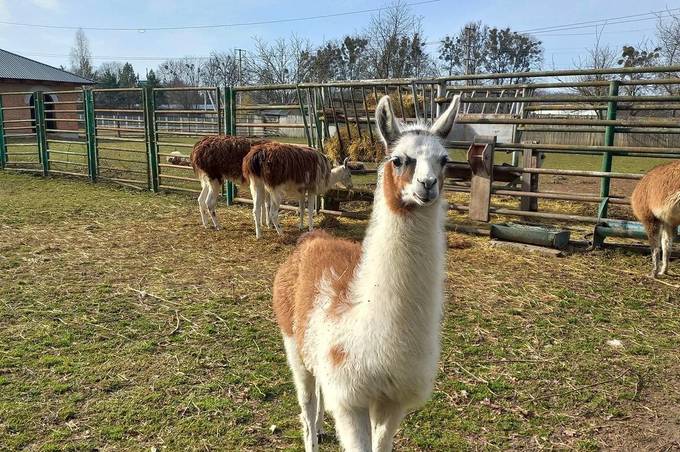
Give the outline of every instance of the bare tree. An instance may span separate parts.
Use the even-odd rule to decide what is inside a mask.
[[[364,34],[368,41],[367,52],[370,65],[368,76],[375,78],[393,78],[416,77],[432,74],[436,66],[432,62],[425,50],[425,42],[422,31],[422,18],[412,13],[408,5],[402,0],[398,0],[389,7],[372,16],[369,25]]]
[[[602,27],[596,32],[594,45],[591,49],[586,49],[586,56],[574,61],[574,66],[578,69],[608,69],[615,66],[617,59],[616,52],[608,46],[601,45]],[[570,89],[583,96],[605,96],[608,92],[608,86],[605,84],[597,84],[597,82],[610,81],[613,76],[606,74],[593,74],[575,77],[577,82],[595,82],[597,86],[578,86]],[[604,111],[595,108],[594,111],[601,120],[604,116]]]
[[[660,54],[663,64],[670,66],[680,64],[680,15],[669,11],[658,17],[656,35],[660,49]],[[680,94],[680,86],[676,85],[662,85],[667,92],[672,95],[676,95]],[[659,77],[680,77],[680,72],[660,74]]]
[[[441,42],[439,52],[439,59],[443,61],[444,70],[450,75],[457,74],[474,74],[482,71],[486,60],[486,43],[489,27],[479,21],[467,23],[455,36],[445,36]]]
[[[289,39],[279,39],[271,44],[258,37],[254,38],[255,42],[254,57],[248,60],[249,70],[257,84],[292,84],[308,81],[313,72],[312,57],[313,48],[310,42],[293,34]],[[288,103],[295,98],[295,93],[290,90],[280,90],[273,92],[265,92],[260,95],[270,98],[275,98],[284,103]]]
[[[166,60],[158,67],[158,76],[163,86],[172,87],[199,86],[202,80],[201,69],[202,66],[197,59],[190,57]],[[202,103],[201,95],[196,91],[175,91],[173,92],[168,92],[161,98],[156,99],[157,103],[166,102],[170,104],[179,104],[185,109],[190,109]]]
[[[82,77],[90,79],[94,79],[94,73],[92,63],[92,55],[89,46],[89,41],[82,29],[78,29],[75,36],[74,44],[70,52],[70,71]]]
[[[229,86],[244,82],[247,78],[242,77],[239,68],[239,62],[234,56],[225,52],[219,52],[213,51],[208,59],[202,64],[201,75],[203,83],[209,86]]]

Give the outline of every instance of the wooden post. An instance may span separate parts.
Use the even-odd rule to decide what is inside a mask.
[[[493,175],[493,160],[496,141],[496,137],[481,137],[476,137],[467,154],[469,164],[472,173],[471,182],[469,213],[470,220],[488,222],[490,218],[490,200],[492,191]]]
[[[523,153],[523,168],[540,168],[540,151],[533,149],[525,149]],[[522,173],[521,178],[521,189],[525,192],[535,192],[538,190],[539,174]],[[534,212],[538,210],[538,198],[522,196],[520,203],[520,209],[526,211],[530,211]],[[538,141],[532,141],[532,144],[538,144]]]

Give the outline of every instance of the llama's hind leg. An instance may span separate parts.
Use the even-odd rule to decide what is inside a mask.
[[[400,423],[404,416],[405,412],[401,405],[394,403],[386,402],[380,403],[374,402],[371,407],[370,413],[372,432],[372,448],[373,452],[388,452],[392,451],[394,434],[395,435]]]
[[[209,227],[209,217],[207,203],[207,198],[210,190],[209,185],[209,181],[202,176],[200,180],[202,188],[200,195],[199,193],[198,201],[199,209],[203,226],[207,228]]]
[[[661,259],[661,264],[659,272],[659,275],[665,275],[667,271],[670,260],[670,256],[672,251],[673,238],[674,239],[675,228],[672,224],[666,223],[662,226],[661,235],[661,250],[662,254]]]
[[[270,204],[269,215],[272,223],[276,231],[279,235],[283,235],[281,227],[278,219],[279,215],[279,207],[281,199],[281,195],[275,191],[269,191],[270,200]]]
[[[317,403],[318,403],[315,378],[306,368],[300,357],[294,337],[290,336],[284,336],[284,344],[289,365],[293,374],[299,404],[301,409],[301,413],[300,417],[302,425],[305,452],[314,452],[318,451],[317,423]]]
[[[313,219],[314,210],[316,209],[316,195],[317,194],[309,192],[307,201],[308,207],[308,215],[309,231],[312,231],[314,226]]]
[[[656,219],[652,219],[651,221],[645,222],[646,232],[647,230],[648,239],[651,251],[652,267],[651,277],[656,278],[659,271],[659,263],[661,251],[661,239],[660,222]]]
[[[304,192],[299,199],[298,201],[299,207],[299,212],[298,210],[299,218],[299,229],[302,230],[304,229],[304,221],[305,201],[305,197]]]
[[[371,423],[368,409],[339,406],[333,409],[332,413],[335,420],[335,426],[338,438],[344,450],[349,451],[371,451]]]
[[[214,179],[209,180],[209,189],[206,203],[208,212],[211,218],[213,225],[216,230],[220,230],[221,227],[217,218],[216,214],[216,210],[217,201],[218,197],[221,192],[221,184],[220,180]]]
[[[255,226],[255,231],[257,240],[261,237],[261,222],[262,208],[264,203],[266,206],[265,195],[265,191],[263,186],[253,179],[251,177],[250,184],[250,188],[251,194],[253,201],[253,215]]]

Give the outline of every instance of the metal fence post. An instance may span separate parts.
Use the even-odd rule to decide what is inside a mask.
[[[152,87],[144,87],[143,94],[144,106],[143,104],[147,150],[147,158],[150,176],[149,187],[154,192],[158,192],[159,188],[159,171],[157,155],[157,150],[155,133],[156,129],[155,122],[155,110],[154,93]]]
[[[236,134],[236,93],[232,86],[225,86],[223,95],[224,113],[223,122],[224,120],[224,130],[225,134],[235,136]],[[232,181],[228,180],[224,187],[225,196],[227,205],[229,206],[233,205],[236,194],[236,188]]]
[[[608,198],[610,194],[610,189],[611,181],[610,177],[606,176],[601,178],[600,195],[603,199],[598,210],[598,217],[603,218],[607,217],[608,205]],[[615,126],[611,125],[605,127],[604,146],[613,146],[615,137]],[[611,172],[612,168],[612,154],[606,151],[603,155],[601,172]],[[616,120],[617,116],[617,104],[616,100],[609,100],[607,110],[607,120]],[[618,96],[620,82],[617,80],[612,80],[609,85],[609,96],[612,97]]]
[[[88,166],[90,181],[96,182],[98,170],[98,164],[96,142],[96,127],[94,105],[94,96],[92,90],[88,89],[84,89],[83,94],[85,125],[87,141]]]
[[[2,95],[0,95],[0,169],[4,169],[7,160],[6,147],[4,132],[4,120],[2,99]]]
[[[296,86],[297,97],[299,103],[300,111],[302,118],[307,141],[309,147],[313,147],[311,132],[309,129],[302,97],[300,87]]]
[[[43,170],[43,175],[48,177],[49,171],[49,156],[45,125],[44,95],[39,90],[33,93],[34,99],[34,110],[36,130],[36,138]]]

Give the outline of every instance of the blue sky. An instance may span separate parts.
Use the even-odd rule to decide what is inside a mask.
[[[182,1],[176,0],[0,0],[0,21],[65,26],[138,28],[248,22],[303,17],[376,8],[387,5],[384,1],[351,0],[334,2],[303,0],[276,1],[272,0],[227,1],[205,0]],[[146,69],[156,67],[160,62],[155,58],[208,55],[211,50],[231,51],[235,48],[249,49],[253,47],[253,35],[270,40],[288,36],[293,32],[316,43],[361,30],[368,22],[370,14],[364,13],[316,20],[204,30],[160,31],[106,31],[86,30],[96,65],[108,60],[131,60],[137,72],[144,74]],[[427,41],[436,41],[445,35],[455,33],[468,21],[481,20],[492,26],[509,27],[517,31],[642,13],[680,6],[666,0],[616,0],[568,1],[530,0],[521,1],[441,0],[413,7],[422,18]],[[0,47],[56,66],[68,64],[68,54],[73,42],[74,30],[34,28],[0,24]],[[595,40],[595,27],[536,34],[546,48],[544,68],[568,68]],[[616,48],[654,36],[655,20],[640,20],[634,22],[607,25],[602,36],[602,42]],[[430,50],[435,51],[437,45],[430,45]],[[406,0],[411,3],[419,0]]]

